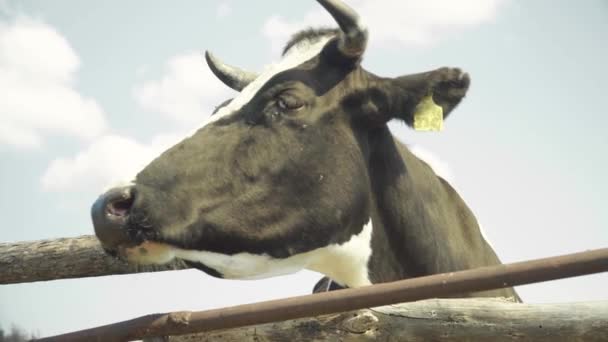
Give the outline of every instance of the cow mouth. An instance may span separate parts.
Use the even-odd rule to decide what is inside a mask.
[[[151,241],[146,241],[134,246],[119,248],[119,252],[120,258],[130,263],[142,265],[148,265],[157,264],[155,265],[165,264],[171,261],[175,258],[174,249],[172,246],[162,243]]]

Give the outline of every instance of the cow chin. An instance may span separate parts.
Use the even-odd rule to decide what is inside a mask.
[[[120,248],[119,250],[119,254],[130,263],[142,265],[165,264],[171,261],[175,258],[175,249],[171,246],[161,243],[149,241],[146,241],[138,245],[132,247]]]

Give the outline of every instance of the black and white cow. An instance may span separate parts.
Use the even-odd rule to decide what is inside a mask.
[[[431,95],[446,117],[466,94],[470,77],[457,68],[446,68],[394,78],[379,77],[363,69],[360,64],[367,43],[367,32],[354,11],[338,0],[317,0],[338,22],[340,29],[307,30],[295,35],[285,49],[282,61],[258,75],[224,64],[210,54],[205,55],[210,68],[224,83],[240,92],[237,96],[221,105],[202,128],[159,156],[140,172],[130,186],[110,189],[93,204],[92,215],[96,234],[107,252],[137,263],[164,263],[179,258],[213,276],[234,279],[264,278],[308,269],[320,272],[339,285],[354,287],[438,273],[499,264],[499,259],[483,237],[473,214],[453,188],[391,135],[386,123],[394,118],[412,126],[414,109],[424,97]],[[519,297],[511,288],[467,295]]]

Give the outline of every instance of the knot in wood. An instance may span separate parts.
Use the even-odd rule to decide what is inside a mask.
[[[364,333],[373,328],[378,321],[377,317],[371,313],[367,311],[363,312],[359,312],[348,318],[343,321],[341,325],[343,329],[349,332],[353,333],[360,334]]]
[[[181,311],[183,312],[178,312],[170,313],[167,318],[167,322],[171,325],[176,326],[185,326],[189,325],[190,315],[191,317],[191,312],[185,311]]]

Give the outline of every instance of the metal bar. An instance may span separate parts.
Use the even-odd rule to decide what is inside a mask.
[[[608,248],[534,260],[434,275],[363,287],[242,305],[226,308],[195,312],[180,312],[143,316],[131,320],[42,339],[39,341],[123,341],[152,336],[176,335],[245,326],[341,312],[371,307],[432,298],[451,296],[469,292],[487,290],[546,281],[608,271]]]

